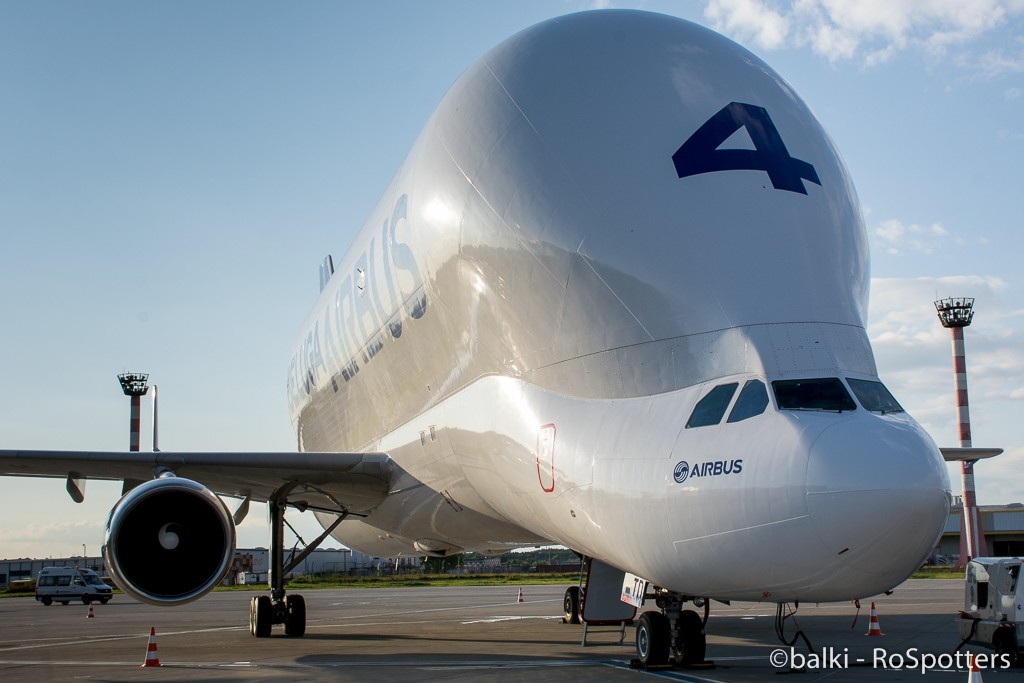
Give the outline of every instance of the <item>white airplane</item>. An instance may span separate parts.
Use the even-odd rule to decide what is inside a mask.
[[[106,560],[119,585],[138,600],[175,605],[199,598],[218,584],[232,561],[235,526],[253,501],[267,501],[272,515],[270,595],[252,599],[252,634],[266,638],[280,622],[290,636],[305,632],[302,596],[284,594],[283,513],[288,506],[316,512],[326,535],[373,555],[495,553],[526,545],[561,544],[596,562],[645,579],[659,607],[638,620],[637,649],[643,663],[692,662],[705,656],[704,618],[684,606],[689,600],[840,601],[878,594],[905,580],[934,546],[949,512],[950,486],[940,449],[880,382],[865,327],[869,283],[867,239],[854,186],[830,138],[791,86],[752,53],[711,31],[680,19],[638,11],[594,11],[554,18],[507,39],[472,66],[451,86],[338,268],[325,259],[320,292],[289,364],[287,390],[299,453],[0,452],[0,473],[66,477],[72,494],[82,478],[124,479],[126,494],[107,519]],[[218,495],[244,499],[233,516]]]

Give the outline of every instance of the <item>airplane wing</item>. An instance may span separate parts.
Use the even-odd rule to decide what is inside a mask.
[[[117,452],[18,450],[0,450],[0,476],[17,476],[66,478],[72,499],[81,494],[80,479],[123,480],[127,489],[167,472],[200,482],[218,494],[265,502],[285,486],[294,485],[288,497],[290,504],[306,509],[357,514],[365,514],[376,507],[387,497],[395,471],[394,463],[386,453],[274,452]]]
[[[966,460],[975,460],[994,457],[1004,452],[1002,448],[970,448],[948,447],[941,447],[940,450],[945,461],[950,462]]]

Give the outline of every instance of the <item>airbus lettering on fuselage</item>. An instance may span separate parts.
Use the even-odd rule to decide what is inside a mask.
[[[349,382],[384,349],[386,343],[401,338],[406,322],[422,318],[426,311],[427,303],[422,276],[409,244],[396,238],[396,227],[407,218],[408,196],[404,194],[396,201],[390,218],[383,221],[379,236],[372,236],[324,307],[307,335],[305,342],[290,360],[288,376],[289,405],[294,408],[327,376],[336,392],[340,383]]]
[[[678,483],[682,483],[688,480],[704,477],[738,474],[742,472],[743,466],[743,459],[733,459],[729,460],[719,460],[697,463],[691,468],[687,461],[681,461],[674,467],[673,478]]]

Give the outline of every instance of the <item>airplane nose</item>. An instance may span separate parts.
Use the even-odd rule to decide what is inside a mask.
[[[837,560],[838,567],[845,567],[851,597],[861,597],[891,588],[915,570],[933,548],[948,515],[950,497],[948,477],[940,453],[927,433],[908,416],[863,415],[826,428],[812,446],[807,469],[807,504],[812,523],[820,539]]]

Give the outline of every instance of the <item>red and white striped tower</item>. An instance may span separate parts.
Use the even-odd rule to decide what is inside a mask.
[[[130,451],[137,453],[140,449],[141,398],[147,391],[148,374],[140,373],[124,373],[117,376],[125,395],[130,396],[131,402],[130,425]]]
[[[934,302],[941,324],[951,330],[958,422],[959,447],[964,448],[972,447],[968,401],[967,381],[964,336],[963,330],[972,323],[974,298],[949,298]],[[960,544],[961,566],[965,566],[969,560],[985,553],[984,535],[980,523],[977,508],[973,467],[976,460],[965,459],[961,461],[962,501],[962,514]]]

